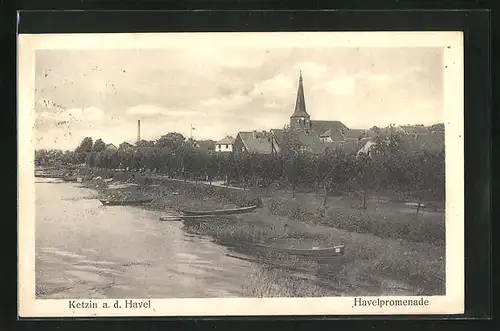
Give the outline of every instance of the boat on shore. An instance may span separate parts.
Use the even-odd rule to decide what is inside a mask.
[[[302,256],[307,257],[317,257],[321,258],[337,256],[343,256],[345,248],[343,245],[339,245],[331,247],[321,248],[316,247],[308,248],[293,248],[277,247],[261,244],[256,244],[255,247],[260,250],[270,251],[275,252],[284,253],[292,255]]]
[[[211,210],[199,211],[193,210],[181,209],[181,211],[184,215],[193,216],[207,216],[218,215],[216,216],[223,215],[231,215],[236,214],[247,213],[251,212],[257,208],[257,207],[258,206],[254,205],[252,206],[244,207],[229,209],[219,210],[215,210],[209,211]]]
[[[221,215],[163,215],[165,216],[160,216],[159,220],[162,221],[173,221],[192,220],[208,220],[221,217]],[[222,215],[225,216],[230,216],[228,215]]]
[[[147,204],[152,202],[153,198],[142,198],[138,199],[98,199],[103,205],[108,206],[123,206],[127,205],[131,206],[132,205],[138,205]]]
[[[58,178],[62,177],[60,175],[44,173],[39,173],[35,172],[35,178]]]

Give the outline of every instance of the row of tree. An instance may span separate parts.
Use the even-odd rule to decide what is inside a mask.
[[[362,193],[364,208],[370,192],[386,189],[405,197],[413,197],[420,202],[425,199],[444,199],[444,149],[438,152],[420,151],[408,151],[397,135],[393,135],[376,138],[374,148],[369,155],[339,150],[326,151],[319,155],[298,152],[292,148],[284,148],[280,154],[274,155],[247,153],[240,154],[226,153],[212,153],[199,149],[194,141],[185,138],[177,133],[170,133],[153,142],[141,141],[134,146],[125,143],[116,148],[109,148],[100,138],[94,142],[89,136],[74,151],[36,150],[35,159],[38,164],[61,163],[86,164],[90,166],[112,169],[125,169],[163,174],[177,178],[212,181],[218,179],[248,188],[258,186],[266,188],[266,196],[272,183],[279,183],[291,189],[294,195],[297,188],[304,190],[315,191],[317,195],[323,188],[324,204],[330,192],[338,192],[351,194]]]

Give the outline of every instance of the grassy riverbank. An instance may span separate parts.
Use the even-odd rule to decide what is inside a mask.
[[[101,196],[116,197],[148,196],[155,198],[149,208],[160,210],[173,210],[188,206],[192,208],[209,209],[257,204],[260,208],[254,213],[221,218],[208,222],[184,221],[185,231],[211,236],[217,242],[227,247],[237,255],[244,254],[247,258],[261,262],[253,274],[249,276],[248,295],[259,296],[378,295],[396,294],[413,295],[431,295],[444,294],[445,284],[444,212],[421,211],[419,217],[415,218],[415,210],[403,204],[371,199],[366,210],[356,209],[354,200],[340,197],[330,197],[327,205],[323,207],[322,198],[313,194],[297,194],[294,199],[285,191],[277,191],[267,198],[258,190],[240,190],[156,177],[148,180],[144,177],[129,173],[116,173],[106,170],[83,168],[71,171],[84,178],[102,178],[84,181],[83,185],[97,190]],[[345,245],[345,256],[322,260],[296,257],[280,253],[255,250],[252,244],[256,242],[298,247]],[[126,182],[138,184],[127,188],[112,188],[115,184]],[[280,286],[284,279],[288,282],[286,286]],[[303,279],[304,275],[308,275],[311,279]]]

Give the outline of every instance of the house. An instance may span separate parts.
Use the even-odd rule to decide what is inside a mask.
[[[114,144],[110,143],[109,143],[105,145],[105,149],[103,150],[117,150],[117,148]]]
[[[134,147],[133,145],[127,142],[124,142],[120,144],[119,147],[120,150],[125,150],[130,149]]]
[[[271,144],[272,152],[276,154],[281,152],[285,137],[284,138],[285,133],[285,129],[271,129],[270,132],[272,139]]]
[[[307,152],[315,154],[319,154],[323,153],[326,149],[327,145],[325,145],[317,131],[313,130],[296,130],[290,132],[290,133],[294,142],[298,143],[298,150],[301,152]]]
[[[252,131],[250,132],[239,132],[234,141],[234,151],[237,153],[241,153],[246,152],[251,153],[270,154],[278,148],[279,148],[277,142],[276,138],[271,132],[261,131]],[[275,143],[277,146],[273,146]]]
[[[232,152],[233,150],[234,138],[230,136],[225,136],[225,137],[215,143],[215,151],[218,152]]]

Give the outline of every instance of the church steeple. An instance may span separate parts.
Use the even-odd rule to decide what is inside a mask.
[[[300,72],[296,103],[294,112],[290,118],[290,126],[293,128],[310,129],[310,117],[306,109],[304,92],[303,83],[302,72]]]

